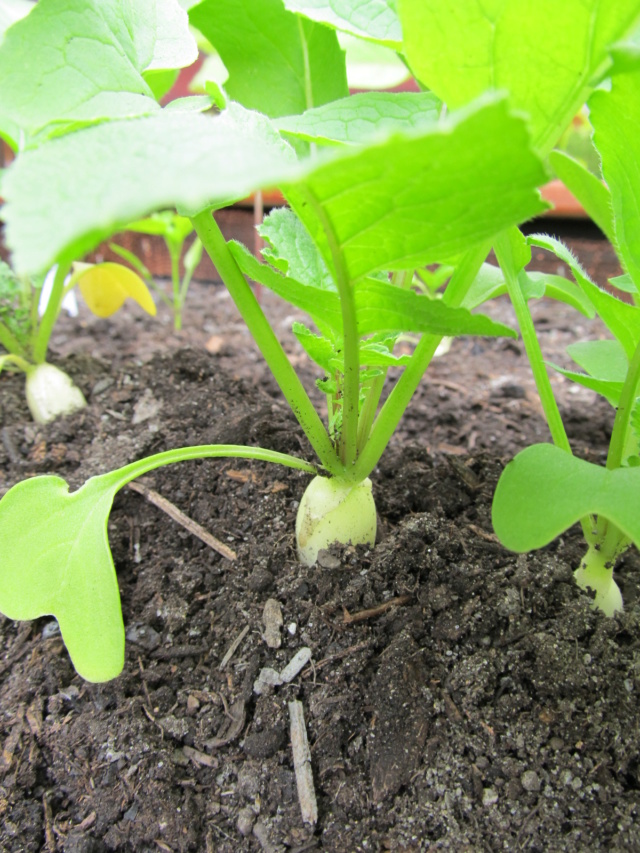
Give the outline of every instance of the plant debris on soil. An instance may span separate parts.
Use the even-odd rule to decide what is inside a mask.
[[[17,624],[0,616],[0,849],[100,853],[104,851],[352,851],[639,851],[640,560],[630,550],[617,571],[626,613],[611,620],[594,611],[571,577],[583,549],[578,528],[541,551],[521,556],[506,551],[493,535],[489,507],[501,468],[521,447],[548,439],[521,341],[466,338],[435,362],[372,479],[380,518],[376,548],[331,548],[312,569],[298,564],[293,522],[308,474],[243,460],[192,461],[157,471],[117,495],[108,529],[121,592],[127,639],[125,669],[118,679],[98,686],[76,676],[52,618]],[[211,443],[255,444],[312,459],[310,448],[219,285],[195,283],[188,297],[184,332],[173,333],[164,308],[155,322],[131,308],[111,321],[66,317],[53,334],[53,360],[69,371],[89,399],[88,409],[43,428],[29,421],[20,375],[0,375],[0,495],[19,479],[47,472],[65,477],[74,489],[88,477],[172,446]],[[614,415],[607,404],[559,376],[552,377],[576,452],[603,461]],[[602,328],[569,309],[542,300],[534,310],[545,356],[560,362],[567,342],[602,335]],[[315,375],[291,337],[289,309],[263,293],[264,306],[310,388]],[[291,741],[292,718],[302,715],[295,736],[307,735],[311,774],[303,812]],[[605,283],[596,261],[607,245],[596,239],[571,244],[598,282]],[[150,488],[193,522],[187,529],[147,499]],[[509,306],[501,301],[492,310],[509,320]],[[199,528],[224,546],[217,551]]]

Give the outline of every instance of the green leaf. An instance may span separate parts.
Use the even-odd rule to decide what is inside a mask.
[[[289,208],[284,207],[273,209],[258,228],[259,235],[269,244],[262,250],[262,256],[274,266],[300,283],[326,290],[336,291],[336,286],[323,258],[301,221]]]
[[[210,445],[176,449],[137,461],[123,468],[90,479],[76,491],[70,494],[65,480],[54,476],[37,476],[19,483],[8,491],[0,501],[0,612],[14,620],[30,620],[45,615],[55,616],[75,668],[84,679],[97,682],[115,678],[122,670],[124,659],[124,631],[117,580],[107,534],[107,522],[115,493],[134,478],[165,464],[190,459],[225,457],[260,459],[316,473],[314,467],[292,456],[268,450],[230,445]]]
[[[342,316],[339,298],[336,292],[321,287],[301,283],[290,276],[284,276],[266,264],[261,264],[245,246],[234,241],[228,243],[230,251],[243,273],[251,279],[264,285],[291,304],[306,312],[314,321],[322,331],[332,330],[341,336],[342,332]]]
[[[301,345],[311,360],[317,364],[327,373],[331,373],[331,361],[336,357],[336,349],[334,343],[324,336],[315,334],[303,324],[297,321],[293,323],[292,330]]]
[[[221,206],[299,171],[294,154],[265,118],[235,104],[219,116],[162,112],[150,117],[102,124],[48,142],[35,150],[23,153],[10,167],[2,184],[6,203],[2,213],[7,226],[7,241],[12,250],[15,266],[21,272],[38,272],[60,259],[76,260],[132,221],[156,211],[179,206],[183,213],[195,213],[209,206]]]
[[[556,175],[577,199],[590,217],[603,232],[609,241],[615,245],[614,228],[611,192],[605,184],[575,159],[560,151],[553,151],[550,155],[550,163]]]
[[[601,156],[603,175],[610,189],[615,233],[614,245],[617,245],[622,264],[635,282],[640,285],[640,158],[640,142],[637,131],[637,118],[640,113],[640,73],[614,76],[610,91],[597,91],[590,100],[590,118],[594,128],[594,142]]]
[[[545,172],[537,157],[530,152],[524,121],[509,114],[505,98],[490,97],[449,117],[428,130],[408,136],[397,136],[320,165],[297,185],[284,185],[285,195],[311,234],[333,273],[334,262],[342,263],[347,277],[354,279],[381,269],[406,269],[448,259],[517,222],[521,222],[546,209],[535,187],[545,180]]]
[[[273,123],[281,132],[307,141],[325,144],[361,144],[387,135],[391,132],[404,132],[422,128],[438,119],[441,103],[432,93],[408,93],[366,92],[353,95],[307,111],[300,115],[281,118]]]
[[[249,108],[256,109],[271,117],[303,112],[304,110],[347,95],[345,60],[334,31],[286,11],[281,0],[252,0],[251,4],[242,0],[205,0],[190,10],[190,22],[200,30],[217,50],[229,73],[225,88],[230,97]]]
[[[7,32],[0,48],[0,89],[3,94],[0,110],[0,133],[15,147],[26,148],[44,136],[62,133],[79,126],[99,122],[109,118],[147,115],[159,109],[142,72],[188,65],[197,57],[195,41],[189,32],[187,16],[175,0],[142,0],[134,4],[118,0],[41,0],[31,13],[17,23]]]
[[[351,0],[284,0],[287,9],[355,36],[380,43],[398,50],[402,42],[402,32],[396,9],[396,0],[360,0],[356,3]]]
[[[0,42],[1,42],[7,29],[30,12],[35,6],[28,0],[4,0],[0,8]]]
[[[361,343],[359,350],[360,360],[360,365],[364,367],[377,367],[406,366],[411,361],[411,356],[407,354],[401,355],[394,355],[384,344],[368,340]]]
[[[539,443],[522,451],[506,467],[497,485],[492,508],[493,523],[496,534],[505,547],[521,553],[545,546],[579,520],[590,515],[601,516],[611,522],[638,546],[640,542],[640,516],[637,511],[640,500],[640,468],[620,468],[612,470],[579,459],[552,445]]]
[[[568,265],[577,282],[596,310],[598,315],[624,349],[630,361],[640,340],[640,308],[621,301],[609,293],[601,289],[591,281],[569,249],[559,241],[546,235],[532,235],[527,238],[529,243],[552,252],[561,260]]]
[[[584,315],[591,318],[596,314],[590,302],[577,286],[563,277],[536,271],[526,272],[526,287],[523,287],[523,293],[527,301],[545,296],[567,304],[575,308]],[[462,303],[463,307],[471,310],[508,292],[502,270],[494,265],[484,263]]]
[[[354,284],[354,298],[359,336],[381,332],[423,332],[445,336],[466,335],[482,335],[518,337],[514,330],[483,315],[474,315],[465,309],[450,307],[440,299],[436,299],[374,279],[365,279]]]
[[[462,106],[488,89],[509,90],[512,106],[530,115],[534,146],[544,154],[548,153],[590,93],[594,80],[599,81],[610,64],[608,47],[633,30],[640,14],[636,0],[603,3],[598,0],[564,0],[560,3],[548,0],[488,0],[400,0],[405,55],[416,76],[452,108]]]
[[[609,283],[615,288],[623,292],[631,294],[637,294],[640,292],[629,274],[626,273],[609,279]]]
[[[118,485],[109,476],[90,479],[82,488],[70,495],[66,481],[52,475],[25,480],[14,487],[0,501],[0,548],[3,555],[0,586],[0,612],[15,620],[34,619],[44,615],[55,616],[75,667],[81,676],[90,681],[103,681],[116,677],[122,669],[124,660],[124,633],[117,580],[107,538],[107,520]]]
[[[617,382],[604,379],[595,378],[591,376],[563,368],[553,362],[545,362],[559,373],[572,381],[601,395],[615,408],[618,406],[623,386],[623,382]]]
[[[635,71],[640,67],[640,25],[627,34],[625,38],[613,45],[610,50],[611,55],[613,62],[612,74],[625,73]]]
[[[567,346],[567,352],[574,361],[591,376],[601,379],[623,383],[626,377],[629,367],[629,363],[625,352],[617,340],[605,340],[581,341]]]

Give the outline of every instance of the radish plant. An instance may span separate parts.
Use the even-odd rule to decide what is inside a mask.
[[[617,560],[633,544],[640,545],[640,524],[637,511],[640,491],[640,221],[637,212],[640,202],[640,149],[634,129],[640,111],[640,74],[636,71],[623,71],[613,77],[610,88],[594,93],[589,102],[595,145],[600,155],[606,186],[568,156],[554,153],[551,164],[615,246],[624,274],[610,282],[623,296],[597,288],[562,244],[541,234],[528,238],[528,243],[554,252],[571,270],[579,286],[611,334],[611,338],[574,343],[567,350],[577,367],[571,371],[553,366],[570,379],[602,395],[616,410],[605,467],[573,457],[535,339],[530,316],[524,315],[536,377],[555,445],[536,445],[520,452],[504,471],[497,488],[493,508],[494,527],[503,544],[519,552],[545,546],[574,523],[581,521],[587,550],[574,575],[578,585],[592,594],[595,606],[609,616],[623,609],[622,595],[613,575]]]
[[[637,22],[636,4],[626,0],[603,12],[596,0],[567,2],[552,15],[524,15],[521,2],[506,0],[493,21],[479,15],[476,1],[402,0],[399,19],[391,0],[337,0],[329,7],[302,0],[212,0],[190,5],[191,22],[205,34],[228,65],[226,92],[213,84],[202,97],[159,108],[146,71],[176,66],[194,49],[185,16],[174,0],[145,0],[130,8],[123,23],[120,2],[42,0],[28,17],[8,30],[0,50],[0,86],[13,79],[13,107],[0,114],[0,130],[7,138],[26,141],[3,182],[7,236],[17,270],[30,274],[80,255],[133,221],[170,208],[189,218],[316,454],[315,463],[260,448],[203,446],[170,450],[92,479],[73,494],[58,477],[36,477],[16,485],[0,500],[0,611],[16,619],[55,614],[76,669],[95,682],[116,676],[123,665],[124,631],[106,525],[115,492],[134,477],[172,461],[229,455],[281,463],[315,474],[300,506],[297,528],[299,557],[309,563],[331,541],[373,544],[376,530],[371,475],[444,335],[514,335],[509,328],[470,310],[506,286],[484,262],[492,245],[509,255],[510,229],[545,210],[537,188],[547,178],[542,159],[610,65],[608,44],[622,40]],[[336,28],[397,50],[426,89],[415,95],[364,94],[350,98]],[[319,384],[327,399],[327,423],[316,410],[252,292],[249,279],[260,282],[309,315],[308,323],[295,325],[295,336],[320,369]],[[291,208],[271,215],[260,229],[267,244],[262,262],[222,235],[213,213],[234,200],[271,185],[280,187]],[[95,42],[97,52],[109,51],[109,64],[87,62],[77,93],[44,66],[36,69],[50,98],[25,105],[19,86],[41,92],[24,69],[24,49],[47,39],[41,58]],[[440,264],[448,278],[439,298],[413,285],[415,269]],[[531,287],[581,302],[569,286],[539,279]],[[397,336],[408,332],[419,337],[410,356],[394,352]],[[400,378],[384,397],[385,374],[391,365],[401,369]],[[540,64],[529,40],[546,43],[546,61]],[[567,38],[574,52],[566,59]]]
[[[48,275],[17,276],[6,263],[0,262],[0,345],[5,352],[0,351],[0,370],[18,371],[25,374],[25,394],[32,417],[37,423],[46,423],[60,416],[73,413],[87,405],[83,394],[64,371],[46,361],[50,337],[65,301],[77,286],[90,310],[99,317],[108,317],[117,311],[128,297],[132,298],[147,312],[154,316],[156,309],[152,297],[143,281],[131,270],[117,263],[81,264],[54,266]],[[52,280],[50,290],[45,293],[47,278]]]

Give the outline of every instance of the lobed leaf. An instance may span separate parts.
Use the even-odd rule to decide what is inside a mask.
[[[273,209],[258,228],[259,235],[269,244],[262,250],[262,255],[271,264],[300,283],[326,290],[336,291],[336,285],[322,256],[299,218],[287,207]]]
[[[436,121],[439,117],[441,102],[431,92],[415,93],[363,92],[308,110],[301,115],[286,116],[274,122],[275,126],[286,135],[321,144],[343,144],[358,145],[388,135],[391,131],[402,132],[417,130]]]
[[[307,109],[348,95],[344,55],[339,46],[335,32],[313,21],[301,18],[285,9],[282,0],[252,0],[251,4],[242,0],[205,0],[191,9],[189,15],[192,24],[199,29],[217,50],[229,73],[225,88],[230,97],[248,108],[255,109],[271,117],[303,112]]]
[[[460,107],[489,89],[509,91],[512,106],[529,114],[534,146],[546,155],[610,66],[609,47],[635,29],[640,16],[637,0],[620,0],[614,4],[596,0],[492,0],[400,0],[400,13],[404,37],[404,53],[417,78],[452,108]]]
[[[195,41],[189,32],[187,17],[176,0],[142,0],[134,4],[119,0],[41,0],[32,12],[9,29],[0,47],[0,132],[14,148],[26,148],[46,136],[62,133],[79,126],[109,119],[146,115],[160,109],[142,72],[188,65],[198,56]]]
[[[535,187],[546,179],[544,169],[536,156],[530,150],[524,120],[510,115],[505,98],[481,98],[474,105],[419,133],[394,137],[319,165],[297,184],[287,183],[283,189],[288,200],[309,231],[334,275],[336,257],[351,280],[382,269],[406,269],[448,259],[515,223],[524,221],[546,208]]]
[[[636,544],[640,545],[640,517],[636,511],[640,498],[640,468],[620,468],[612,470],[584,461],[550,444],[537,444],[522,451],[505,468],[497,485],[492,510],[493,523],[496,534],[505,547],[520,553],[543,547],[581,519],[593,515],[601,516],[610,521]]]

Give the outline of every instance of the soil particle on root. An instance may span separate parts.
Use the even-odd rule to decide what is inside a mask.
[[[125,669],[115,681],[101,685],[85,684],[74,672],[51,617],[21,624],[0,618],[0,849],[8,851],[301,851],[638,850],[640,797],[638,699],[640,676],[638,585],[640,560],[630,551],[617,573],[628,608],[611,621],[594,612],[571,578],[581,554],[579,531],[572,531],[544,550],[523,557],[505,551],[492,536],[489,502],[503,463],[522,446],[547,437],[519,345],[502,341],[462,340],[434,368],[373,477],[381,531],[375,548],[332,548],[323,564],[308,568],[297,564],[293,536],[295,513],[308,478],[299,472],[238,460],[195,461],[153,472],[144,482],[237,553],[233,562],[210,548],[137,493],[125,488],[116,498],[108,527],[121,593],[127,636]],[[309,447],[266,374],[247,358],[243,343],[228,335],[223,355],[210,355],[197,344],[140,361],[121,355],[111,369],[95,355],[63,359],[91,403],[85,411],[46,427],[32,425],[21,400],[21,378],[2,374],[0,491],[34,473],[58,473],[76,487],[88,476],[171,446],[219,442],[258,444],[311,458]],[[600,460],[612,421],[610,409],[593,401],[586,419],[582,396],[557,383],[577,449]],[[303,706],[319,819],[311,826],[301,815],[289,733],[289,703]],[[255,694],[253,684],[266,667],[280,675],[304,647],[312,659],[288,681]],[[280,605],[279,646],[265,644],[263,614],[270,598]],[[567,312],[567,332],[543,342],[554,361],[570,337],[573,314]]]

